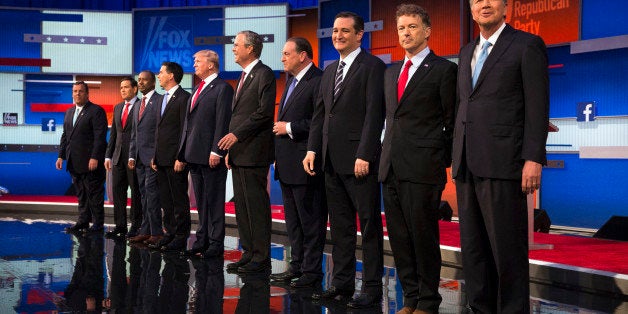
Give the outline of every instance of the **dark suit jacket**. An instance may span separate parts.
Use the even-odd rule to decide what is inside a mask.
[[[187,112],[178,151],[178,159],[185,162],[204,165],[208,165],[210,153],[213,152],[224,157],[228,152],[219,149],[217,145],[220,139],[227,134],[231,115],[231,105],[233,101],[233,88],[223,80],[217,77],[213,80],[201,92],[192,111],[189,110],[192,97],[189,98],[186,109]],[[198,86],[194,90],[192,94],[196,93]]]
[[[522,168],[525,160],[531,160],[542,164],[546,163],[545,145],[548,131],[549,93],[548,74],[547,70],[548,62],[545,44],[540,37],[516,30],[507,24],[485,62],[475,88],[472,88],[472,79],[471,62],[475,46],[479,43],[479,38],[461,49],[458,76],[459,105],[457,113],[454,138],[452,175],[455,179],[460,173],[464,147],[467,166],[475,176],[500,179],[521,180]]]
[[[456,87],[456,75],[457,65],[430,52],[419,66],[409,81],[400,101],[398,102],[397,82],[403,63],[394,64],[385,71],[386,127],[379,170],[379,180],[384,182],[391,166],[398,180],[427,184],[446,184],[446,169],[451,163],[451,149],[455,115]]]
[[[307,151],[307,142],[309,134],[311,120],[319,90],[321,77],[323,72],[313,64],[295,87],[290,97],[278,113],[278,121],[285,121],[290,123],[293,139],[288,135],[276,137],[275,142],[275,178],[286,184],[306,184],[309,177],[303,169],[302,163]],[[280,104],[284,102],[288,88],[286,87],[283,93]],[[291,84],[295,77],[292,77],[287,80],[287,87]]]
[[[155,92],[146,103],[146,108],[140,120],[139,117],[140,106],[135,110],[133,115],[134,121],[129,152],[129,158],[132,158],[146,166],[150,166],[150,162],[155,154],[155,136],[157,124],[157,118],[162,104],[157,101],[161,100],[161,95]],[[141,100],[140,98],[139,104],[141,104]]]
[[[173,167],[176,159],[187,109],[187,104],[190,97],[190,93],[186,91],[180,86],[169,99],[162,116],[161,114],[161,105],[165,95],[162,95],[157,101],[157,105],[158,109],[156,111],[158,124],[155,139],[155,154],[154,161],[155,165]]]
[[[332,161],[334,170],[341,174],[353,174],[356,157],[370,162],[369,174],[377,173],[381,145],[380,139],[384,118],[384,110],[383,79],[386,66],[380,59],[369,54],[362,50],[355,59],[345,77],[335,102],[333,93],[338,60],[327,66],[323,74],[315,113],[312,121],[308,144],[308,150],[317,153],[317,159],[321,159],[324,168],[327,158]]]
[[[64,129],[61,137],[58,157],[67,160],[66,169],[71,172],[79,174],[89,172],[88,166],[90,158],[98,160],[99,167],[103,167],[104,158],[107,145],[106,136],[108,123],[105,111],[99,106],[88,101],[84,106],[80,113],[75,125],[73,125],[73,117],[75,112],[76,106],[72,107],[66,111],[64,119]]]
[[[138,98],[134,98],[133,108],[128,113],[126,126],[122,128],[122,115],[125,105],[124,101],[118,104],[114,107],[113,122],[111,126],[109,141],[105,155],[105,158],[111,158],[113,164],[117,166],[121,164],[123,167],[127,167],[129,152],[129,148],[134,121],[133,117],[134,111],[138,110],[141,102]]]
[[[276,93],[276,83],[273,71],[260,60],[251,70],[243,84],[238,97],[234,98],[231,120],[229,126],[229,132],[233,133],[239,140],[229,149],[229,164],[237,166],[267,166],[274,161],[273,135],[272,131]]]

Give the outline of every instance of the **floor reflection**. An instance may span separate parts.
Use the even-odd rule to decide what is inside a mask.
[[[0,313],[160,313],[394,313],[402,307],[402,293],[393,267],[386,267],[383,275],[384,297],[382,308],[349,312],[344,303],[333,301],[314,302],[310,297],[312,289],[293,289],[285,284],[268,283],[270,272],[243,276],[224,272],[224,265],[239,258],[237,237],[227,237],[224,258],[202,259],[183,258],[176,253],[166,253],[150,250],[143,245],[128,245],[125,241],[106,239],[99,233],[85,236],[67,234],[62,231],[69,224],[41,221],[28,223],[5,218],[0,220]],[[533,284],[531,303],[534,313],[590,313],[622,311],[626,304],[622,299],[591,295],[582,292],[564,291],[557,287]],[[439,291],[444,298],[439,313],[466,313],[464,288],[459,269],[443,267],[442,277]],[[288,267],[289,248],[274,243],[271,250],[273,272],[281,272]],[[327,253],[324,258],[325,276],[321,286],[313,289],[325,288],[330,281],[331,259]],[[361,264],[356,277],[360,278]],[[356,290],[361,286],[358,279]],[[192,235],[189,243],[195,241]]]

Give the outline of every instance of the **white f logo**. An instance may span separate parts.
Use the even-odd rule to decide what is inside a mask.
[[[583,112],[583,113],[585,116],[585,121],[588,122],[590,121],[590,115],[592,114],[592,110],[591,109],[593,105],[591,104],[586,104],[585,109]]]
[[[52,128],[55,126],[54,121],[55,120],[50,119],[52,120],[49,120],[47,125],[46,126],[48,127],[48,131],[52,131]]]

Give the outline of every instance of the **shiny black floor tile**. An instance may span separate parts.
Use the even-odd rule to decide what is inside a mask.
[[[73,235],[62,231],[70,222],[19,220],[4,217],[0,221],[0,313],[73,313],[77,312],[98,313],[106,312],[113,313],[394,313],[402,307],[402,294],[394,267],[387,266],[383,274],[384,298],[381,308],[351,312],[343,302],[317,301],[311,299],[312,289],[291,289],[288,284],[270,283],[269,272],[241,275],[226,273],[224,265],[240,258],[238,237],[226,236],[224,257],[207,259],[181,257],[178,253],[165,253],[149,249],[143,245],[129,245],[125,240],[104,239],[103,234]],[[532,283],[531,307],[535,313],[588,313],[623,312],[626,308],[626,300],[621,297],[600,296]],[[439,313],[467,313],[464,287],[460,269],[443,267],[439,292],[443,298]],[[283,245],[288,239],[274,235],[271,251],[272,259],[272,272],[283,272],[288,266],[289,248]],[[331,257],[326,254],[324,258],[325,277],[320,288],[326,288],[331,274]],[[360,289],[361,264],[358,264],[356,289]],[[194,240],[193,234],[188,241],[188,247]],[[234,234],[234,229],[227,234]]]

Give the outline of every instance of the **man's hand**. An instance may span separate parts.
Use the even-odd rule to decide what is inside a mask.
[[[104,164],[105,169],[108,171],[112,170],[111,169],[111,160],[109,159],[105,159]]]
[[[55,163],[55,166],[57,170],[62,170],[63,164],[63,160],[62,158],[58,158]]]
[[[134,170],[135,168],[135,160],[128,160],[128,167],[130,170]]]
[[[366,177],[369,173],[369,162],[361,159],[357,157],[354,168],[354,173],[356,178],[361,178]]]
[[[218,156],[213,154],[210,154],[209,159],[209,164],[210,168],[214,168],[220,164],[221,157]]]
[[[540,188],[541,179],[542,165],[539,163],[530,160],[526,160],[523,167],[522,174],[522,183],[521,181],[522,192],[526,194],[532,194],[536,190]]]
[[[229,133],[223,137],[218,143],[218,147],[222,150],[229,150],[238,140],[236,136],[232,133]]]
[[[303,163],[304,170],[308,175],[313,176],[317,174],[314,171],[314,165],[316,154],[313,152],[307,152],[307,153],[302,163]]]
[[[229,163],[229,155],[228,153],[225,157],[225,164],[227,168],[227,169],[231,169],[231,167]]]
[[[184,170],[186,165],[186,163],[184,162],[178,161],[180,160],[175,160],[174,169],[175,172],[180,172]]]
[[[287,130],[286,128],[287,122],[282,121],[278,121],[274,124],[273,128],[273,132],[276,136],[287,135]]]
[[[150,164],[152,169],[154,170],[152,171],[158,171],[157,166],[154,162],[154,158],[153,160],[152,158]]]
[[[97,169],[98,164],[98,160],[96,159],[90,158],[88,166],[89,171],[93,171]]]

